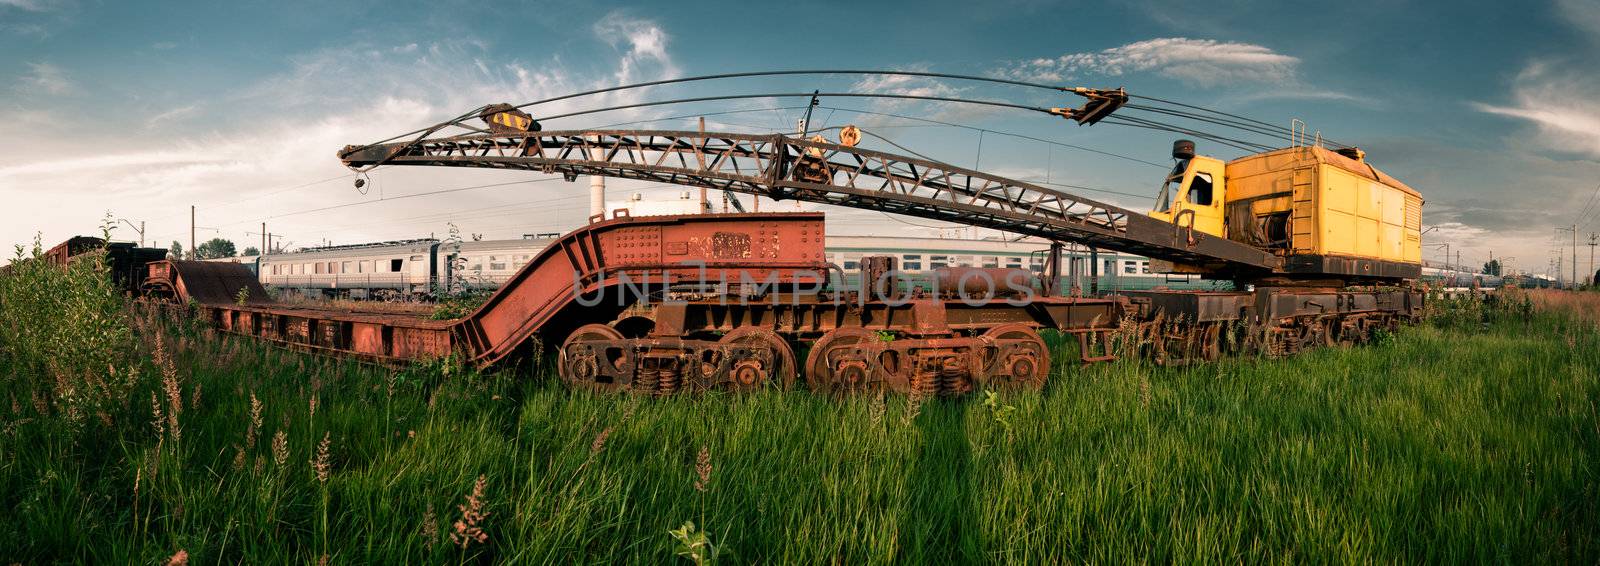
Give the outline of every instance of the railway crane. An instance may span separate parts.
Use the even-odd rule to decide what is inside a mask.
[[[987,386],[1043,385],[1053,358],[1038,330],[1049,329],[1076,336],[1084,363],[1113,360],[1112,334],[1131,325],[1146,353],[1164,364],[1211,360],[1233,350],[1280,356],[1317,346],[1355,343],[1419,316],[1423,296],[1409,285],[1420,273],[1421,194],[1370,165],[1361,150],[1300,143],[1227,161],[1196,154],[1194,142],[1179,140],[1155,211],[1143,213],[991,173],[814,138],[701,131],[581,129],[545,132],[531,115],[507,104],[486,106],[410,139],[343,148],[338,158],[357,171],[379,166],[471,167],[635,179],[900,214],[1035,236],[1055,243],[1042,283],[1021,270],[946,268],[937,273],[934,290],[906,290],[896,283],[894,258],[865,258],[856,288],[830,288],[837,268],[824,262],[824,217],[819,213],[748,213],[650,217],[600,216],[546,248],[474,313],[456,321],[431,321],[371,313],[334,312],[257,302],[203,306],[218,327],[296,346],[387,362],[458,353],[479,364],[493,364],[527,348],[534,339],[557,348],[560,376],[574,387],[665,394],[686,390],[740,389],[805,382],[813,388],[841,392],[884,389],[927,395],[956,394]],[[1140,291],[1111,296],[1064,296],[1057,288],[1064,242],[1143,255],[1162,270],[1234,282],[1234,291]],[[1051,113],[1089,125],[1110,116],[1129,100],[1124,90],[1062,89],[1087,99],[1082,108],[1052,108]],[[160,289],[180,288],[186,266],[178,261],[151,274]],[[436,135],[445,124],[467,129],[462,135]]]

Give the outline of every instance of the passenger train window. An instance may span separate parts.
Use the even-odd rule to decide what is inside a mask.
[[[922,270],[921,255],[919,254],[905,254],[902,256],[901,269],[911,271]]]
[[[948,257],[943,255],[929,255],[929,269],[940,269],[948,266]]]
[[[340,266],[340,273],[351,273],[351,261],[343,261]]]
[[[507,263],[490,263],[490,271],[503,271],[507,270]]]
[[[402,270],[403,264],[403,258],[399,258],[395,259],[390,259],[390,272],[398,272]]]
[[[1123,273],[1128,274],[1137,274],[1137,263],[1133,261],[1123,261]]]
[[[1149,265],[1149,261],[1141,261],[1140,264],[1140,273],[1145,274],[1150,274]]]
[[[1011,257],[1006,259],[1006,267],[1011,268],[1022,268],[1022,259],[1019,257]]]
[[[983,256],[982,267],[989,268],[995,268],[999,267],[999,258],[996,256]]]

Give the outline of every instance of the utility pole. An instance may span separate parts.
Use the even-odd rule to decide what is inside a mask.
[[[1593,286],[1597,283],[1594,279],[1595,265],[1594,256],[1595,258],[1595,247],[1600,244],[1600,234],[1595,233],[1591,233],[1589,245],[1591,249],[1590,258],[1590,264],[1589,268],[1590,274],[1590,280],[1589,284]]]
[[[1576,224],[1569,227],[1559,227],[1555,229],[1558,231],[1567,231],[1572,233],[1572,256],[1571,277],[1570,284],[1575,288],[1580,284],[1577,275]],[[1558,253],[1558,258],[1562,255]]]
[[[195,239],[196,241],[195,232],[195,213],[196,207],[191,204],[191,245],[189,251],[191,258],[197,257]]]
[[[134,226],[131,221],[125,219],[119,218],[118,221],[128,224],[130,228],[134,228],[138,233],[140,238],[139,241],[139,247],[144,247],[145,243],[145,222],[141,220],[138,226]]]
[[[262,221],[261,228],[261,233],[262,243],[259,249],[261,254],[264,254],[268,252],[268,245],[267,247],[268,238],[266,228],[266,223]]]

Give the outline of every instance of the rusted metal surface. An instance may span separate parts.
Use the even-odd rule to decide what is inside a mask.
[[[269,302],[268,294],[255,275],[242,265],[234,263],[195,261],[162,260],[148,264],[147,275],[142,285],[146,293],[173,297],[185,302],[192,300],[198,303],[210,305],[236,303],[242,301],[246,303]]]
[[[1410,291],[1261,287],[1252,292],[1147,291],[1103,299],[1039,295],[1035,279],[1009,270],[947,270],[934,279],[936,288],[911,292],[872,281],[895,279],[892,260],[863,258],[869,280],[840,290],[826,287],[832,268],[823,261],[825,226],[819,213],[733,214],[618,218],[589,225],[562,237],[527,264],[479,309],[458,321],[431,321],[415,315],[295,306],[270,302],[241,264],[162,261],[150,265],[146,289],[200,304],[201,315],[221,330],[256,337],[295,348],[390,363],[455,355],[480,366],[498,363],[539,341],[554,348],[561,378],[572,387],[653,395],[790,386],[803,380],[814,389],[838,393],[883,390],[922,396],[960,395],[984,387],[1042,387],[1051,372],[1051,355],[1038,331],[1050,329],[1077,336],[1081,363],[1111,361],[1119,355],[1111,337],[1132,321],[1137,353],[1169,365],[1214,359],[1229,352],[1257,352],[1277,357],[1309,348],[1359,342],[1420,312],[1421,296]],[[239,289],[253,299],[236,305]],[[986,288],[974,282],[991,280],[1000,288]]]
[[[629,292],[658,293],[673,285],[740,287],[763,281],[782,286],[818,285],[825,276],[823,216],[819,213],[780,213],[619,218],[581,228],[550,244],[475,312],[462,320],[456,331],[476,362],[486,364],[503,359],[528,339],[543,331],[553,342],[584,323],[609,319],[638,300]]]
[[[138,294],[145,272],[145,265],[153,261],[159,261],[165,257],[167,250],[159,248],[142,248],[130,242],[107,242],[102,238],[87,236],[75,236],[41,253],[41,260],[51,265],[65,267],[75,258],[91,252],[103,250],[105,264],[117,288],[125,293]],[[0,266],[0,275],[9,274],[11,266]],[[30,257],[21,261],[33,261]]]

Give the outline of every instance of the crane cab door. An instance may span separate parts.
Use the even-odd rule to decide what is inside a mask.
[[[1225,162],[1200,155],[1179,164],[1168,178],[1156,205],[1150,216],[1175,224],[1181,228],[1191,228],[1196,231],[1226,238],[1224,206],[1225,196]]]

